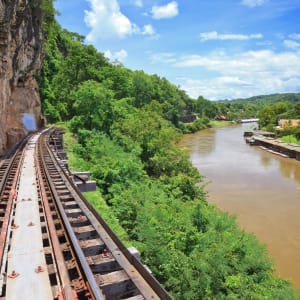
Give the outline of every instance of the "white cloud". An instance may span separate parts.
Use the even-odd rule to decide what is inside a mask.
[[[171,64],[176,63],[177,59],[176,55],[174,53],[170,53],[166,52],[164,53],[150,53],[150,60],[152,64],[158,63],[159,65],[160,63]]]
[[[104,38],[103,39],[115,37],[122,38],[128,35],[132,34],[137,31],[137,26],[130,21],[126,16],[121,13],[119,3],[115,0],[87,0],[91,6],[91,11],[85,10],[85,22],[87,26],[91,28],[91,32],[87,36],[87,41],[94,41],[100,38]]]
[[[157,19],[171,18],[177,16],[179,12],[178,9],[178,3],[175,1],[173,1],[163,6],[153,6],[151,11],[152,15],[152,18]]]
[[[248,97],[245,94],[245,89],[253,89],[252,84],[242,80],[237,77],[221,76],[213,79],[208,79],[198,80],[187,78],[182,78],[181,81],[182,82],[181,87],[184,91],[185,89],[191,97],[196,98],[201,95],[208,99],[213,100],[239,98]]]
[[[272,48],[273,44],[273,42],[269,40],[265,40],[257,42],[256,41],[256,45],[260,46],[264,46],[266,48],[270,48],[268,49]]]
[[[216,40],[244,40],[255,39],[259,39],[263,38],[263,35],[259,33],[257,34],[251,34],[247,35],[241,34],[219,34],[219,33],[215,31],[210,31],[212,32],[204,32],[200,33],[200,39],[201,41]]]
[[[293,76],[298,75],[298,71],[300,67],[300,56],[298,52],[288,52],[276,53],[270,50],[261,50],[259,51],[250,51],[233,55],[229,55],[224,52],[217,52],[207,56],[195,55],[185,56],[180,58],[174,66],[180,67],[201,67],[213,71],[217,71],[224,74],[236,76],[236,75],[249,76],[253,76],[254,73],[258,75],[265,74],[274,74],[276,73],[284,75]]]
[[[143,7],[143,1],[141,0],[132,0],[132,2],[135,6],[139,7]]]
[[[212,100],[223,99],[228,98],[228,99],[244,97],[249,97],[254,95],[275,93],[282,92],[291,92],[300,91],[300,76],[299,72],[300,66],[300,51],[289,51],[278,53],[268,50],[263,50],[259,51],[249,51],[232,55],[223,51],[212,53],[206,56],[198,55],[179,56],[169,55],[170,61],[168,63],[173,67],[188,69],[191,71],[184,71],[193,74],[193,78],[181,78],[177,83],[193,97],[197,97],[200,95]],[[157,63],[163,64],[164,60],[165,54],[155,56],[152,54],[151,58],[155,57]],[[199,73],[202,77],[207,74],[206,79],[195,79],[195,73]]]
[[[120,62],[124,61],[124,60],[128,55],[127,51],[123,49],[121,50],[116,52],[112,52],[109,50],[105,51],[104,53],[105,57],[109,59],[111,61],[118,61]]]
[[[241,4],[252,8],[253,7],[261,6],[268,2],[268,0],[242,0]]]
[[[152,25],[148,24],[149,25],[145,25],[143,28],[142,33],[144,35],[155,35],[155,31]]]
[[[292,39],[300,40],[300,33],[296,34],[298,33],[295,33],[288,36]]]
[[[296,49],[300,49],[300,43],[292,40],[284,40],[284,42],[283,42],[285,47],[288,48],[298,50]]]
[[[91,30],[87,36],[87,41],[91,42],[95,42],[100,39],[124,38],[127,36],[134,34],[141,34],[145,35],[145,31],[142,31],[136,24],[132,23],[130,19],[121,12],[119,4],[117,0],[85,0],[90,3],[91,10],[85,10],[85,16],[84,20],[87,26],[91,28]]]

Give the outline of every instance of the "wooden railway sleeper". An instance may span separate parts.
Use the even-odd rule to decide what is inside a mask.
[[[112,274],[108,277],[110,278],[114,278],[118,281],[114,283],[117,285],[120,285],[120,280],[125,282],[126,282],[126,287],[124,287],[124,292],[127,288],[127,286],[131,286],[130,290],[131,289],[137,291],[136,287],[128,276],[126,272],[121,270],[120,266],[119,266],[115,268],[115,272],[109,273],[106,272],[110,270],[108,268],[105,273],[108,274]],[[73,230],[78,240],[78,238],[84,240],[94,238],[97,236],[95,229],[89,225],[85,228],[77,227],[73,228]],[[78,206],[78,209],[69,209],[67,210],[67,214],[71,221],[75,218],[74,217],[82,215],[82,211],[81,211]],[[99,283],[99,278],[101,282],[103,285],[105,282],[100,278],[102,277],[96,276],[98,285]],[[114,274],[122,274],[122,280],[121,279],[117,279],[116,275],[112,275]],[[58,193],[60,197],[64,192],[61,191],[64,189],[59,189]],[[90,268],[93,268],[94,263],[93,261],[91,266],[90,264]],[[86,257],[87,262],[91,263],[91,260],[87,260],[87,258]],[[65,194],[70,194],[66,190]],[[111,282],[110,281],[110,286],[111,284],[115,285]],[[112,292],[110,291],[107,293],[109,294]],[[101,274],[97,274],[95,275],[99,275]],[[113,299],[115,298],[111,298],[109,299]],[[100,270],[99,268],[96,269]],[[52,167],[51,170],[53,169]],[[54,177],[53,175],[52,178]],[[117,273],[120,272],[122,273]]]
[[[57,277],[57,271],[59,271],[59,276],[57,281],[60,286],[62,291],[63,297],[62,299],[67,300],[75,299],[73,290],[72,290],[70,281],[68,279],[67,270],[64,274],[64,268],[62,267],[64,263],[63,256],[59,257],[60,249],[57,253],[57,250],[61,248],[58,240],[58,236],[56,235],[54,221],[50,222],[52,219],[52,215],[50,210],[46,203],[46,199],[49,199],[49,197],[52,197],[51,193],[45,191],[48,190],[49,192],[49,187],[47,185],[46,177],[37,160],[36,161],[39,177],[39,183],[41,191],[41,195],[43,199],[43,206],[45,211],[45,215],[47,220],[50,227],[49,231],[50,235],[49,242],[53,245],[53,249],[55,249],[55,257],[51,257],[51,262],[54,263],[48,265],[49,271],[52,275],[49,274],[50,278]],[[58,265],[55,268],[54,262]]]
[[[112,254],[110,262],[115,262],[117,257],[117,264],[121,263],[122,267],[115,265],[113,273],[110,268],[104,268],[104,265],[109,262],[101,256],[101,253],[93,257],[91,252],[88,248],[82,249],[86,254],[85,261],[89,263],[88,265],[97,272],[104,272],[104,274],[94,274],[94,278],[99,286],[99,280],[103,288],[103,293],[107,295],[107,300],[118,299],[144,299],[141,293],[148,299],[159,299],[153,290],[145,293],[143,280],[136,275],[141,271],[139,264],[137,269],[131,265],[132,261],[123,245],[114,246],[114,240],[112,242],[110,239],[111,232],[104,222],[96,218],[99,223],[95,225],[95,218],[91,215],[96,213],[81,196],[74,195],[79,204],[80,208],[64,210],[64,206],[68,207],[64,199],[68,198],[71,199],[71,194],[64,190],[66,186],[62,184],[56,186],[56,181],[52,185],[55,189],[61,201],[61,208],[73,228],[70,232],[71,236],[75,234],[75,238],[80,239],[79,243],[80,247],[84,241],[88,240],[95,239],[94,230],[81,232],[80,228],[82,224],[80,219],[79,226],[73,226],[77,223],[79,215],[84,214],[87,220],[92,220],[97,231],[105,241],[105,243],[109,242],[109,250]],[[46,165],[50,170],[49,175],[58,182],[67,181],[68,175],[63,170],[60,163],[54,161],[55,156],[45,146],[44,148],[47,152]],[[171,299],[163,289],[156,285],[157,291],[164,296],[160,299]],[[73,183],[66,183],[74,194]],[[140,293],[134,283],[138,283],[140,287]],[[102,225],[104,225],[104,230],[108,230],[109,234],[103,232]],[[74,227],[77,227],[77,233],[74,233]],[[147,272],[145,278],[150,277]],[[151,284],[155,281],[150,278]],[[123,254],[123,250],[126,254],[124,258]],[[72,238],[72,242],[77,240]],[[103,268],[99,266],[103,263]],[[132,272],[136,272],[132,276]],[[59,180],[59,175],[62,178]],[[58,172],[63,175],[55,173]],[[112,258],[114,254],[116,257]],[[111,236],[115,239],[114,235]],[[91,225],[86,223],[85,225]],[[128,259],[128,264],[126,261]]]
[[[58,195],[55,188],[55,184],[49,181],[49,186],[50,184],[52,192],[56,198]],[[103,295],[101,295],[100,290],[99,291],[97,286],[96,290],[94,286],[94,294],[96,291],[97,298],[102,299],[104,299]],[[63,211],[62,204],[58,201],[56,205],[57,205],[59,209],[60,215]],[[49,165],[47,164],[49,160],[47,158],[45,162],[44,163],[46,167],[47,165],[47,169],[49,169]],[[68,223],[66,218],[65,217],[64,222],[66,226]],[[49,173],[49,175],[47,175],[49,179],[54,177],[53,176],[53,174],[51,177]],[[86,264],[85,260],[80,259],[81,263],[81,264],[85,262]],[[69,234],[73,231],[69,229],[68,229]],[[70,194],[69,192],[63,193],[68,195]],[[74,240],[73,238],[72,243],[74,246]],[[73,251],[71,250],[68,252],[66,253],[70,253]],[[43,156],[46,157],[48,156],[44,154]],[[52,166],[50,169],[54,170],[53,169]],[[45,171],[46,174],[49,171]],[[59,207],[60,205],[61,207],[60,209]],[[67,252],[65,251],[64,251],[65,253]],[[62,193],[61,191],[60,194]]]
[[[57,209],[55,207],[53,199],[53,195],[49,193],[50,198],[48,202],[52,201],[54,209],[52,212],[51,217],[53,219],[53,223],[55,227],[56,228],[60,228],[58,233],[55,235],[58,237],[60,245],[60,250],[63,255],[64,259],[64,263],[69,271],[68,270],[69,276],[69,278],[72,280],[70,284],[74,285],[73,284],[74,276],[77,277],[80,272],[77,265],[71,250],[69,242],[64,230],[62,229],[63,227],[60,223],[60,218],[58,215]],[[81,284],[80,289],[76,287],[74,287],[78,296],[80,293],[80,299],[92,299],[94,298],[85,296],[90,294],[87,289],[86,284],[83,288]],[[44,185],[48,185],[47,179],[46,181],[47,176],[44,176]],[[68,254],[67,256],[64,254]],[[49,190],[51,190],[50,187]],[[71,258],[71,260],[68,259]]]

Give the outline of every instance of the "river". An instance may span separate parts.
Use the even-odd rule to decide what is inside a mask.
[[[188,149],[192,163],[205,178],[207,185],[206,189],[209,193],[208,201],[216,205],[223,210],[235,215],[240,226],[248,232],[253,232],[261,242],[267,245],[269,253],[275,264],[276,273],[283,277],[291,280],[296,288],[300,288],[300,165],[300,161],[279,156],[268,152],[256,146],[250,146],[244,142],[243,130],[249,125],[244,124],[225,127],[208,129],[192,134],[184,136],[179,145]]]

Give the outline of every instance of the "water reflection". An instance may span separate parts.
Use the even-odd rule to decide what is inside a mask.
[[[203,155],[208,154],[215,150],[215,144],[216,146],[215,139],[215,130],[216,129],[212,128],[211,129],[207,129],[200,132],[203,134],[199,135],[198,133],[190,134],[186,135],[186,139],[184,145],[181,146],[188,148],[187,149],[192,153],[200,153]]]
[[[261,162],[264,167],[267,167],[271,165],[272,161],[271,157],[265,156],[262,155],[261,158]]]
[[[215,150],[215,131],[213,128],[212,130],[207,132],[209,134],[203,134],[205,135],[201,136],[201,140],[199,140],[198,151],[200,153],[203,155],[209,154],[213,151]]]
[[[290,160],[291,159],[286,159],[284,160],[280,160],[280,166],[281,174],[287,178],[294,180],[300,185],[300,168],[299,166],[292,163],[291,165]]]
[[[236,215],[239,223],[245,230],[255,233],[261,241],[267,244],[271,255],[275,259],[277,272],[281,275],[292,280],[296,287],[300,287],[300,240],[299,236],[300,226],[299,212],[300,208],[300,161],[275,155],[255,146],[251,147],[243,140],[243,126],[238,125],[230,127],[205,130],[192,135],[185,136],[180,144],[188,149],[192,162],[206,178],[207,182],[212,181],[207,186],[210,202],[217,204],[220,208]]]

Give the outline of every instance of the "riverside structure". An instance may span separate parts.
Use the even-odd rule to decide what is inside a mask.
[[[281,154],[286,156],[290,158],[294,158],[298,160],[300,160],[300,145],[290,143],[286,143],[274,138],[267,137],[260,135],[255,135],[250,138],[246,138],[246,141],[251,145],[258,145],[274,151],[275,154]]]

